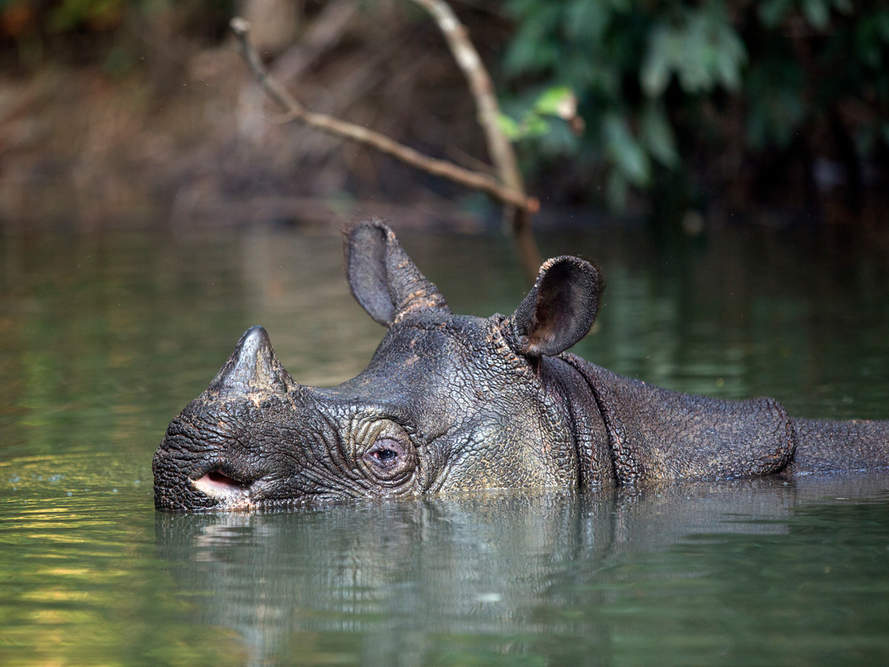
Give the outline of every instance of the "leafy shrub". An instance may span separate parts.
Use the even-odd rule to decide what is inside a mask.
[[[540,96],[567,85],[575,94],[587,131],[578,137],[557,123],[533,124],[534,132],[517,133],[517,139],[535,142],[536,155],[571,155],[590,168],[603,170],[607,177],[607,199],[618,209],[624,205],[629,187],[650,191],[658,180],[694,181],[690,156],[712,155],[721,150],[735,150],[746,156],[787,152],[801,136],[807,152],[814,155],[837,144],[848,144],[838,159],[848,171],[860,170],[862,164],[879,159],[889,145],[889,6],[877,0],[852,4],[851,0],[651,1],[616,0],[507,0],[506,6],[518,25],[503,65],[515,92],[505,109],[514,118],[528,117]],[[833,138],[818,145],[819,135]]]

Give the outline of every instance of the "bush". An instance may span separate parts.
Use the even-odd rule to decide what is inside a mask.
[[[847,183],[859,183],[863,167],[885,158],[889,140],[889,7],[878,1],[851,4],[851,0],[777,0],[680,2],[616,0],[508,0],[506,5],[518,26],[503,63],[514,92],[505,109],[515,119],[537,118],[533,109],[540,94],[565,85],[575,93],[587,131],[576,137],[562,124],[549,122],[545,133],[539,124],[515,121],[518,126],[537,128],[516,136],[534,144],[533,155],[572,155],[587,167],[605,173],[607,198],[616,208],[624,207],[629,187],[648,192],[664,181],[702,184],[714,178],[710,164],[693,165],[690,155],[707,162],[725,152],[743,156],[743,162],[796,152],[812,174],[817,156],[842,165]],[[736,163],[718,177],[737,179]]]

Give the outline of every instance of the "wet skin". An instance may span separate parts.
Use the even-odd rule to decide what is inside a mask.
[[[858,420],[835,422],[792,418],[775,399],[727,401],[669,391],[614,374],[566,351],[590,330],[596,316],[602,285],[598,269],[584,260],[564,255],[544,262],[533,288],[510,316],[472,317],[452,314],[439,290],[421,274],[386,225],[372,221],[355,227],[347,238],[347,272],[353,294],[370,316],[388,329],[366,370],[332,389],[298,385],[276,358],[264,328],[250,328],[208,388],[172,421],[154,459],[155,503],[159,509],[190,511],[291,507],[365,498],[415,497],[498,488],[530,489],[565,488],[587,490],[685,480],[712,480],[889,467],[889,422]]]

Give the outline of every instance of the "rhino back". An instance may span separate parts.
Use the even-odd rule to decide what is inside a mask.
[[[792,423],[784,408],[774,399],[764,398],[740,401],[723,400],[675,392],[650,385],[642,381],[626,378],[570,354],[562,357],[580,372],[589,384],[605,423],[618,484],[630,484],[666,480],[690,479],[713,480],[761,476],[781,471],[793,457],[795,441]]]
[[[793,424],[798,444],[791,469],[794,474],[822,473],[849,470],[870,470],[889,467],[889,421],[856,419],[845,421],[836,421],[793,418]]]

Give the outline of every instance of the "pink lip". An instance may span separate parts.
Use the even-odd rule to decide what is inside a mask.
[[[219,500],[226,508],[235,509],[247,509],[251,506],[250,487],[234,480],[217,471],[212,471],[191,482],[196,489],[208,496]]]

